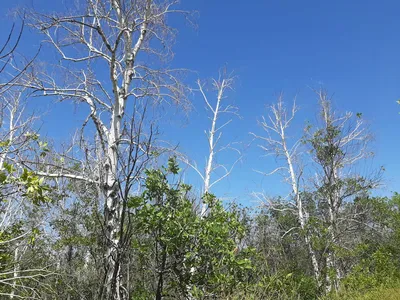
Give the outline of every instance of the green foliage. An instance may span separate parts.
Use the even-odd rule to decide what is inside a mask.
[[[361,291],[370,289],[381,286],[386,286],[396,279],[400,279],[400,275],[398,267],[396,265],[396,261],[391,253],[384,249],[379,249],[373,253],[371,257],[366,259],[362,259],[353,269],[351,273],[347,276],[343,282],[344,289],[356,290]]]
[[[15,193],[21,188],[23,189],[22,196],[27,198],[35,205],[39,205],[43,203],[50,202],[51,200],[48,194],[51,190],[49,186],[44,183],[44,178],[38,176],[33,172],[27,169],[23,169],[21,174],[19,174],[13,165],[6,162],[4,162],[3,171],[0,171],[0,185],[4,191],[5,189],[12,190],[7,192],[8,195]]]
[[[326,300],[378,300],[376,299],[383,300],[398,300],[400,297],[400,288],[398,282],[393,288],[381,287],[375,288],[367,292],[361,292],[357,290],[353,291],[348,291],[337,294],[326,298]]]
[[[228,294],[233,292],[234,287],[246,281],[247,272],[252,270],[253,268],[250,258],[254,256],[254,250],[250,248],[239,249],[238,242],[243,239],[246,229],[240,221],[237,210],[227,211],[219,200],[212,194],[207,194],[203,197],[203,201],[208,205],[209,211],[207,215],[200,219],[200,226],[201,230],[198,234],[198,242],[195,248],[193,249],[196,254],[196,271],[193,277],[193,281],[198,284],[202,284],[205,291],[202,296],[207,296],[207,293],[216,293]]]
[[[4,230],[0,231],[0,275],[2,271],[6,270],[9,265],[11,264],[12,260],[12,255],[10,249],[10,244],[7,242],[23,233],[22,228],[22,223],[19,222],[9,227]]]
[[[10,140],[3,140],[5,141],[0,141],[0,148],[5,148],[9,146],[10,144]]]
[[[346,289],[351,290],[363,291],[372,289],[383,286],[389,286],[394,282],[400,281],[400,263],[398,259],[400,252],[400,217],[399,210],[400,198],[396,193],[391,199],[375,197],[376,198],[365,198],[356,200],[354,204],[368,211],[368,215],[364,221],[374,225],[379,234],[375,240],[371,235],[367,236],[363,243],[357,246],[354,251],[354,255],[359,258],[358,263],[354,266],[349,274],[345,279],[343,283]]]
[[[316,130],[307,141],[312,147],[311,151],[316,157],[319,162],[323,167],[330,166],[337,164],[345,154],[341,148],[339,143],[342,132],[340,127],[331,124],[327,124],[326,128]]]
[[[50,187],[44,184],[44,178],[37,176],[34,172],[24,169],[22,175],[18,178],[19,183],[25,187],[25,192],[23,195],[32,201],[36,205],[47,202],[50,202],[52,199],[47,196],[47,192],[51,191]]]
[[[142,287],[136,289],[134,299],[142,299],[158,293],[165,296],[170,295],[185,295],[189,292],[193,297],[200,298],[215,294],[225,294],[233,291],[233,287],[245,281],[247,271],[252,269],[251,258],[252,249],[239,249],[237,242],[243,238],[245,230],[238,218],[237,211],[227,211],[219,200],[211,194],[207,194],[203,197],[203,201],[208,204],[209,210],[207,215],[202,217],[197,214],[194,208],[194,203],[189,199],[190,186],[179,182],[171,184],[168,177],[178,175],[179,169],[175,159],[171,158],[168,162],[168,167],[157,170],[146,170],[146,176],[145,190],[141,196],[130,197],[127,205],[135,216],[136,232],[140,238],[133,239],[132,246],[142,263],[155,266],[155,270],[149,270],[150,275],[157,283],[158,289],[143,288],[147,283],[138,284]]]

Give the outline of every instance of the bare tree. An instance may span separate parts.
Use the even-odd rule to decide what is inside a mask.
[[[107,0],[85,0],[80,3],[75,12],[71,13],[45,15],[32,12],[30,25],[41,31],[46,37],[46,41],[60,54],[62,63],[56,68],[54,73],[47,69],[29,79],[24,86],[36,90],[36,95],[55,96],[61,101],[73,100],[82,105],[82,109],[88,110],[88,115],[82,126],[82,137],[79,144],[72,147],[65,157],[79,165],[79,169],[70,168],[67,163],[61,164],[53,164],[48,161],[37,163],[31,162],[27,164],[41,175],[51,178],[63,178],[80,182],[98,189],[98,195],[104,205],[104,224],[103,228],[105,239],[104,266],[104,279],[98,299],[129,299],[129,282],[123,276],[121,264],[128,246],[131,229],[124,229],[124,225],[129,221],[126,205],[133,186],[139,182],[143,169],[151,157],[153,150],[154,128],[148,111],[151,104],[164,102],[185,104],[184,87],[177,78],[182,70],[163,68],[164,64],[172,55],[171,44],[176,32],[166,24],[168,16],[173,13],[186,13],[176,8],[178,1],[167,1],[141,0],[137,1]],[[83,134],[93,129],[95,133]]]
[[[21,80],[26,82],[26,73],[33,60],[26,61],[25,59],[17,57],[16,52],[19,43],[22,37],[24,21],[19,32],[15,32],[15,24],[13,25],[5,42],[0,48],[0,171],[1,177],[0,184],[1,188],[0,201],[0,246],[2,254],[13,253],[10,264],[2,265],[0,273],[0,284],[6,288],[1,290],[0,295],[7,296],[11,299],[39,298],[40,293],[37,287],[41,285],[39,279],[53,275],[47,268],[29,268],[20,264],[28,247],[28,242],[31,232],[22,226],[15,234],[10,234],[14,228],[18,228],[20,223],[24,223],[31,208],[32,204],[27,198],[24,192],[24,183],[19,179],[23,171],[18,159],[26,154],[31,148],[32,137],[38,136],[32,124],[39,118],[33,114],[29,115],[26,108],[29,92],[24,88],[18,87]],[[15,66],[17,62],[23,66],[16,70]]]
[[[239,116],[238,108],[228,103],[226,92],[233,89],[234,76],[227,74],[225,70],[220,72],[218,79],[212,79],[212,91],[216,92],[215,100],[213,102],[208,95],[206,84],[198,79],[197,83],[198,89],[204,101],[206,110],[209,114],[210,128],[205,131],[209,149],[204,171],[201,171],[195,162],[191,162],[186,158],[181,158],[184,162],[194,169],[201,178],[203,183],[203,193],[209,193],[213,186],[230,175],[234,167],[240,160],[242,156],[240,151],[233,143],[221,144],[221,140],[224,128],[234,120],[230,118],[223,120],[223,115],[230,115]],[[238,158],[228,167],[225,165],[217,162],[217,157],[219,153],[228,150],[232,150],[238,154]],[[201,208],[201,215],[204,216],[207,210],[207,205],[203,204]],[[221,175],[217,175],[219,170],[223,171]]]
[[[218,79],[213,78],[211,81],[211,90],[216,93],[214,102],[208,97],[207,83],[197,79],[198,91],[201,95],[205,105],[205,108],[209,115],[210,127],[205,133],[207,137],[208,147],[208,155],[206,159],[204,171],[199,168],[196,162],[192,161],[183,155],[179,155],[179,159],[181,160],[195,171],[200,177],[202,181],[202,193],[206,194],[210,192],[213,186],[230,175],[234,167],[240,160],[242,155],[232,142],[222,145],[220,141],[223,133],[222,129],[233,121],[231,117],[219,124],[224,114],[239,116],[237,107],[227,103],[227,91],[232,90],[233,88],[234,77],[226,72],[226,70],[221,70]],[[233,150],[240,156],[233,162],[229,168],[225,165],[216,162],[218,153],[222,152],[228,150]],[[203,217],[206,215],[208,206],[204,201],[201,205],[200,216]],[[194,299],[190,292],[192,288],[190,285],[185,288],[189,299]],[[190,272],[193,277],[197,270],[192,267]],[[217,174],[218,170],[223,170],[223,174],[219,176]],[[215,179],[211,179],[215,176]]]
[[[22,36],[24,27],[23,24],[15,39],[13,39],[14,35],[15,25],[14,23],[6,40],[0,48],[0,73],[1,77],[0,86],[0,93],[4,93],[4,89],[5,90],[11,87],[13,82],[24,72],[25,68],[21,70],[20,74],[13,74],[9,76],[7,67],[8,67],[16,50]]]
[[[278,173],[282,174],[286,182],[290,184],[291,190],[290,201],[297,218],[300,228],[304,233],[304,238],[310,257],[316,281],[319,286],[321,283],[321,272],[316,253],[311,242],[311,237],[307,227],[308,219],[308,215],[301,196],[301,181],[303,174],[303,167],[300,160],[299,153],[299,147],[301,144],[301,138],[293,143],[290,142],[290,138],[288,131],[295,117],[298,108],[295,101],[294,101],[290,111],[288,113],[283,100],[283,94],[281,93],[276,104],[269,106],[270,113],[267,118],[263,117],[259,124],[266,133],[266,137],[250,133],[257,139],[264,143],[258,146],[268,154],[272,154],[278,159],[282,160],[282,164],[270,172],[259,172],[268,176]],[[255,194],[260,199],[265,199],[264,194]],[[270,202],[272,209],[279,209],[274,206],[274,203]]]

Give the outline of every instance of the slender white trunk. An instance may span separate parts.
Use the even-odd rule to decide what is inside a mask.
[[[330,242],[326,259],[326,266],[327,270],[326,279],[326,290],[325,288],[326,293],[331,292],[334,288],[335,292],[339,290],[340,281],[342,276],[340,267],[339,266],[335,250],[334,251],[335,241],[335,230],[332,224],[328,228],[328,232],[331,240]]]
[[[15,128],[15,124],[14,122],[18,107],[19,102],[17,101],[12,107],[8,107],[10,113],[9,124],[9,134],[6,147],[4,147],[2,153],[0,153],[0,171],[4,171],[4,164],[10,151],[10,148],[14,140]],[[10,295],[10,299],[15,299],[15,292],[17,281],[17,279],[19,276],[20,267],[19,262],[19,243],[17,243],[14,250],[14,258],[13,279],[12,286]]]
[[[285,135],[285,130],[281,124],[281,130],[282,144],[284,152],[289,170],[291,183],[292,187],[292,191],[295,197],[299,223],[301,228],[304,233],[305,237],[305,242],[311,259],[314,275],[318,286],[320,286],[321,275],[319,265],[316,254],[312,246],[311,242],[311,238],[309,233],[307,229],[307,217],[304,213],[303,205],[301,196],[298,188],[297,179],[294,169],[293,164],[292,157],[287,147]]]
[[[222,97],[222,90],[219,90],[217,100],[216,106],[213,112],[213,116],[212,121],[211,128],[209,132],[208,138],[209,146],[209,155],[206,166],[204,180],[204,194],[208,193],[210,188],[210,184],[211,174],[213,170],[213,161],[215,153],[215,143],[216,125],[218,117],[221,99]],[[201,211],[201,216],[205,215],[207,209],[207,205],[203,203]]]
[[[326,270],[327,268],[326,277],[325,292],[328,293],[330,293],[332,289],[332,280],[331,275],[329,271],[330,270],[333,268],[333,259],[332,254],[330,251],[327,253],[326,262]]]
[[[83,268],[86,270],[88,269],[90,261],[90,254],[89,250],[86,250],[86,252],[84,258],[84,264]]]
[[[19,277],[20,266],[19,263],[19,244],[17,244],[15,249],[14,252],[14,264],[13,277],[14,279],[12,285],[12,289],[10,295],[10,299],[14,299],[16,286],[17,282],[17,278]]]
[[[311,236],[307,227],[308,219],[308,215],[305,210],[298,183],[300,177],[298,175],[295,167],[296,147],[298,146],[298,142],[294,144],[293,148],[289,149],[287,142],[286,131],[290,126],[292,121],[295,117],[297,110],[296,104],[293,103],[291,114],[288,117],[283,101],[283,95],[280,95],[276,104],[270,107],[272,114],[268,116],[269,121],[264,117],[261,125],[268,134],[268,137],[259,136],[252,133],[253,136],[267,142],[268,147],[262,146],[260,147],[270,153],[274,153],[277,157],[284,158],[285,162],[285,166],[279,167],[273,171],[264,175],[271,175],[282,169],[286,170],[288,177],[288,181],[291,186],[291,192],[293,197],[297,215],[298,223],[304,235],[304,239],[311,262],[315,279],[318,285],[321,286],[321,272],[316,253],[312,245]],[[277,139],[270,134],[270,133],[278,135]]]
[[[209,154],[207,160],[203,178],[204,182],[204,194],[210,193],[211,183],[211,176],[214,169],[214,157],[216,153],[215,149],[219,139],[221,136],[221,132],[218,137],[216,137],[217,129],[217,122],[220,112],[222,99],[225,88],[229,86],[229,82],[224,79],[221,83],[221,86],[216,85],[218,89],[217,100],[215,107],[212,107],[208,101],[199,82],[198,83],[203,96],[208,108],[212,111],[213,115],[212,116],[211,127],[208,133]],[[207,212],[208,207],[206,203],[202,203],[200,215],[201,218],[205,217]],[[195,299],[191,293],[192,285],[186,285],[187,299],[191,300]],[[191,267],[190,272],[191,276],[194,276],[196,269],[195,267]]]
[[[335,246],[337,242],[336,238],[337,232],[336,224],[337,220],[337,215],[339,203],[339,197],[338,193],[334,190],[331,201],[329,201],[329,219],[328,234],[330,239],[326,263],[328,272],[327,273],[327,283],[326,291],[331,292],[333,287],[337,291],[338,291],[342,275],[341,269],[339,263],[335,250]],[[336,183],[337,170],[334,170],[334,179]],[[332,277],[332,273],[334,273],[334,277]]]
[[[9,108],[10,113],[9,126],[9,134],[6,147],[4,147],[2,153],[0,153],[0,170],[4,170],[4,163],[10,151],[10,147],[14,141],[15,127],[14,119],[15,121],[15,115],[16,115],[19,103],[17,102],[12,106],[14,107]],[[5,142],[7,141],[3,141],[1,142]]]
[[[328,250],[326,258],[326,284],[325,289],[326,293],[330,293],[334,287],[336,290],[336,281],[334,277],[332,275],[332,271],[336,271],[335,264],[335,257],[334,246],[335,242],[334,223],[335,217],[334,208],[334,204],[335,200],[330,199],[329,204],[329,224],[327,229],[329,238],[328,245]]]

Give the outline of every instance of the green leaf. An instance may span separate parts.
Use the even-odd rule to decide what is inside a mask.
[[[0,143],[0,147],[6,147],[10,145],[10,140],[4,140],[6,141],[1,141]]]
[[[170,157],[168,160],[168,171],[175,175],[179,173],[180,169],[175,157]]]
[[[141,196],[130,196],[127,203],[128,208],[137,208],[143,204],[144,200]]]

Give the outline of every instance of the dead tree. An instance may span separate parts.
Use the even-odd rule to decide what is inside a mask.
[[[208,130],[205,130],[209,151],[206,159],[204,171],[200,170],[196,162],[192,162],[186,158],[182,158],[183,161],[196,171],[201,178],[203,185],[203,194],[209,193],[214,185],[226,178],[231,174],[234,167],[240,160],[242,156],[240,150],[236,147],[234,143],[221,144],[221,140],[223,133],[223,129],[233,121],[232,117],[225,119],[224,115],[231,115],[239,117],[238,108],[228,103],[227,97],[226,93],[233,88],[234,77],[226,74],[226,71],[221,71],[218,79],[212,79],[212,91],[216,92],[215,100],[211,100],[208,94],[206,84],[198,80],[197,83],[198,89],[205,104],[206,111],[208,112],[210,122]],[[226,150],[230,150],[237,153],[238,157],[229,167],[225,165],[217,162],[217,155]],[[207,205],[203,204],[201,208],[201,216],[206,215]],[[222,174],[218,175],[218,170],[222,170]]]
[[[311,235],[307,228],[308,220],[308,215],[301,196],[301,181],[303,174],[303,167],[300,160],[299,153],[299,147],[301,144],[301,138],[294,142],[290,142],[290,138],[288,131],[295,116],[298,109],[295,100],[288,113],[283,100],[283,94],[279,94],[277,103],[270,106],[269,109],[270,113],[267,118],[263,117],[259,124],[266,134],[262,136],[251,133],[254,137],[262,142],[259,147],[269,155],[274,155],[277,159],[282,161],[282,164],[270,172],[259,172],[265,175],[269,176],[279,172],[291,188],[291,197],[293,210],[297,216],[298,223],[300,228],[304,233],[304,239],[311,261],[315,279],[319,286],[321,283],[321,272],[316,253],[311,242]],[[261,194],[255,194],[259,199],[265,199],[265,196]],[[274,208],[274,203],[270,203],[273,210]]]
[[[165,68],[164,62],[169,60],[172,55],[171,45],[176,32],[167,25],[168,16],[173,13],[186,13],[176,8],[178,1],[163,1],[145,0],[133,1],[111,0],[86,0],[80,2],[74,13],[51,14],[47,15],[33,12],[30,16],[30,25],[45,35],[46,41],[60,54],[61,62],[52,72],[49,68],[31,78],[24,86],[33,89],[37,95],[53,96],[62,101],[72,100],[79,104],[82,109],[88,111],[87,118],[82,125],[82,136],[80,144],[75,146],[80,152],[69,159],[78,160],[81,167],[77,170],[69,168],[66,164],[58,165],[45,162],[46,170],[41,169],[36,172],[48,178],[62,178],[80,182],[97,188],[101,203],[103,203],[105,248],[104,255],[104,280],[99,292],[99,299],[129,299],[129,283],[124,282],[121,264],[129,243],[130,229],[125,230],[124,225],[128,220],[126,204],[133,186],[139,182],[144,168],[151,157],[153,149],[154,128],[147,110],[150,105],[166,102],[180,104],[185,104],[185,89],[179,79],[181,71]],[[30,167],[35,170],[35,166],[31,161]]]
[[[27,98],[29,94],[26,88],[18,86],[21,81],[26,82],[26,73],[34,58],[27,60],[15,54],[23,33],[24,23],[23,21],[20,29],[17,33],[14,23],[7,38],[0,48],[0,173],[2,178],[0,182],[1,189],[0,198],[0,233],[3,237],[0,243],[1,250],[8,249],[13,252],[11,266],[3,265],[0,274],[0,284],[6,288],[1,291],[0,295],[11,299],[24,298],[23,294],[29,294],[33,297],[39,297],[38,284],[30,284],[38,278],[43,278],[53,275],[45,268],[31,268],[21,267],[20,263],[27,247],[27,242],[30,232],[26,229],[15,236],[4,239],[3,234],[15,225],[26,220],[27,211],[30,205],[24,196],[22,184],[18,179],[21,173],[20,157],[29,152],[32,136],[37,135],[32,125],[38,117],[26,111]],[[14,67],[17,60],[22,67],[17,69]]]

